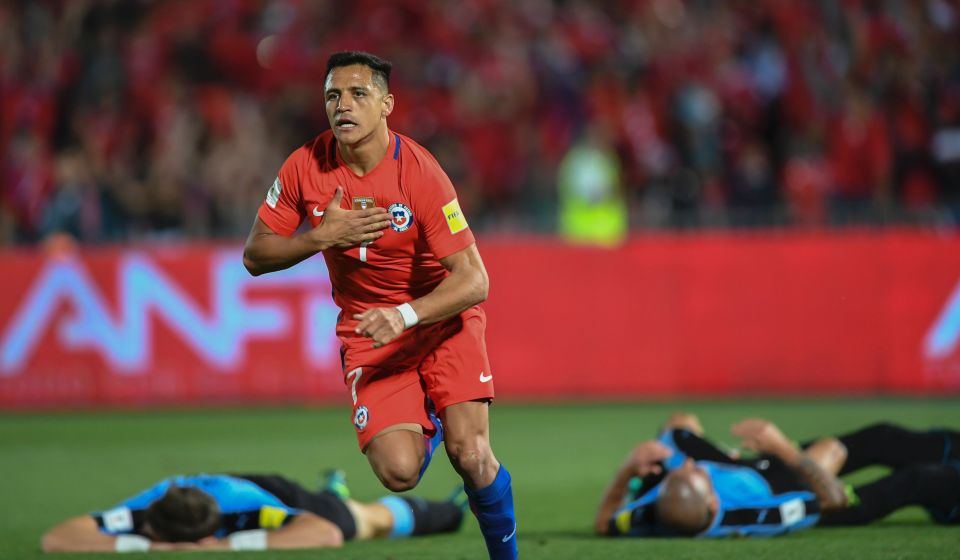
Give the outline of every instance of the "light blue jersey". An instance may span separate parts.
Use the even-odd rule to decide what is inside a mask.
[[[696,536],[704,538],[732,536],[774,536],[813,526],[819,519],[819,506],[815,495],[805,487],[785,465],[773,459],[759,459],[752,462],[734,461],[701,438],[681,429],[662,433],[659,440],[674,451],[673,455],[664,462],[665,472],[679,468],[689,456],[708,473],[718,499],[718,511],[707,528]],[[661,489],[661,477],[651,481],[638,498],[629,502],[614,514],[609,523],[610,533],[614,535],[635,536],[671,536],[657,524],[656,503]],[[707,457],[717,460],[703,460]]]
[[[110,535],[139,533],[148,507],[163,496],[171,486],[180,487],[194,487],[202,490],[214,498],[220,509],[221,523],[214,535],[219,538],[237,531],[253,529],[274,529],[280,527],[292,516],[298,514],[300,510],[288,507],[275,496],[251,481],[234,476],[201,474],[168,478],[140,493],[123,501],[112,509],[92,514],[102,531]]]

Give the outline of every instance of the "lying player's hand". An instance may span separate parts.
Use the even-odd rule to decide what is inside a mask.
[[[201,539],[197,544],[199,549],[208,550],[230,550],[230,544],[227,539],[222,539],[211,536]]]
[[[653,474],[659,474],[663,471],[661,463],[673,454],[673,450],[659,441],[654,440],[650,440],[641,443],[636,446],[628,457],[628,461],[630,465],[630,469],[635,472],[636,476],[643,477]]]
[[[373,339],[375,349],[387,344],[396,338],[403,332],[405,327],[402,315],[395,307],[381,307],[368,309],[361,314],[354,314],[353,318],[360,321],[355,329],[356,333]]]
[[[704,430],[698,418],[695,414],[682,412],[674,412],[665,423],[663,429],[665,430],[682,429],[690,432],[698,436],[703,436]]]
[[[322,248],[330,247],[349,248],[365,243],[374,241],[383,235],[383,230],[389,226],[391,221],[385,208],[378,207],[360,210],[349,210],[340,207],[343,195],[343,187],[338,187],[332,199],[323,212],[323,220],[307,234]]]
[[[731,426],[731,433],[742,439],[741,446],[762,453],[779,454],[790,448],[792,444],[775,424],[766,420],[758,418],[749,418]]]
[[[155,541],[151,543],[150,550],[153,551],[165,551],[188,550],[199,550],[201,547],[200,543],[194,542],[167,542]]]

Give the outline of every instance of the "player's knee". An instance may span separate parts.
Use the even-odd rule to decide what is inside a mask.
[[[455,469],[460,473],[472,477],[479,477],[483,470],[493,459],[492,451],[487,443],[480,438],[468,438],[458,441],[445,441],[447,453]]]
[[[415,487],[418,482],[420,465],[416,458],[411,456],[398,456],[389,461],[379,465],[375,466],[374,470],[378,478],[384,486],[386,488],[393,492],[401,492],[409,490]]]

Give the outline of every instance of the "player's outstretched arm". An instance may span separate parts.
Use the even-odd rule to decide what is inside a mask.
[[[449,271],[449,275],[430,293],[409,303],[417,320],[415,324],[426,324],[438,322],[454,316],[486,299],[489,287],[489,280],[484,264],[475,244],[471,245],[440,260],[441,264]],[[359,322],[355,332],[372,338],[377,346],[387,344],[401,334],[408,325],[402,313],[396,307],[370,308],[365,313],[353,315]]]
[[[288,268],[326,249],[333,247],[348,248],[378,239],[391,222],[385,209],[379,207],[361,210],[349,210],[340,207],[343,191],[339,186],[334,196],[324,211],[322,221],[314,228],[298,235],[286,236],[278,234],[257,217],[245,244],[243,262],[248,271],[254,276]]]
[[[778,427],[771,422],[757,418],[749,418],[732,426],[731,432],[742,439],[742,446],[763,453],[767,453],[776,456],[789,466],[806,482],[817,497],[822,510],[837,509],[846,506],[846,497],[843,485],[836,476],[829,472],[812,458],[808,456],[786,437]]]
[[[41,549],[45,552],[106,552],[123,551],[125,543],[132,550],[146,550],[152,547],[149,540],[143,537],[132,535],[113,536],[101,532],[96,521],[93,517],[85,515],[71,518],[49,529],[43,536],[41,540]]]
[[[48,530],[41,539],[41,549],[45,552],[83,552],[114,551],[116,538],[100,532],[95,520],[89,516],[79,516],[67,520]]]
[[[344,540],[342,531],[330,521],[308,512],[302,512],[284,526],[274,530],[268,531],[268,548],[275,549],[318,548],[341,547]]]
[[[238,532],[221,539],[209,537],[198,542],[200,550],[245,550],[322,548],[339,547],[343,545],[343,532],[335,525],[329,521],[309,512],[301,512],[284,526],[272,530],[258,529]]]
[[[631,452],[617,471],[613,479],[603,495],[594,520],[594,532],[599,535],[607,535],[609,530],[609,521],[615,512],[620,508],[628,490],[630,480],[634,477],[643,477],[662,472],[661,462],[672,455],[672,449],[656,440],[650,440],[638,444]]]

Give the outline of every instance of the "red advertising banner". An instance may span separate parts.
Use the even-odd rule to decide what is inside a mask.
[[[569,247],[551,239],[482,239],[480,245],[491,279],[487,338],[498,396],[511,398],[632,397],[764,394],[960,393],[960,237],[902,229],[880,232],[668,235],[638,238],[616,250]],[[133,249],[83,249],[80,253],[52,256],[30,251],[0,251],[3,275],[0,297],[0,408],[269,401],[343,401],[346,397],[333,328],[337,314],[322,258],[315,258],[283,272],[252,279],[243,268],[238,247],[145,247]]]

